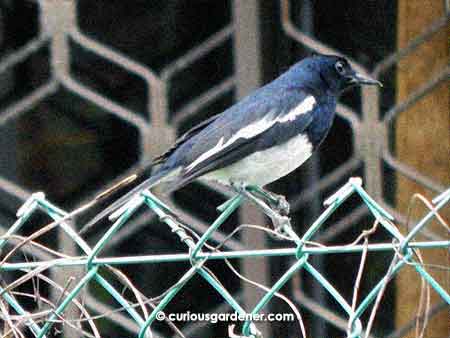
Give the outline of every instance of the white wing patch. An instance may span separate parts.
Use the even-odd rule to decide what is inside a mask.
[[[223,142],[224,138],[223,136],[216,145],[212,148],[200,156],[186,168],[187,172],[191,170],[200,163],[206,159],[210,157],[224,149],[236,141],[237,139],[242,138],[248,139],[253,137],[261,133],[271,127],[276,121],[276,119],[271,119],[272,113],[269,113],[262,119],[241,129],[224,144]]]
[[[278,122],[287,122],[294,121],[295,118],[312,110],[316,102],[315,98],[310,95],[305,98],[300,104],[283,116],[273,119],[274,111],[269,112],[264,118],[241,129],[224,144],[224,137],[222,137],[216,145],[212,148],[198,157],[196,160],[186,167],[187,172],[191,171],[196,166],[200,163],[229,146],[237,140],[242,138],[249,139],[267,130]]]
[[[221,137],[221,138],[217,144],[212,148],[200,156],[193,162],[188,166],[187,166],[186,170],[189,171],[193,169],[196,165],[206,159],[223,149],[223,143],[224,137]]]
[[[287,114],[277,119],[277,121],[282,122],[287,122],[295,120],[299,115],[305,114],[311,111],[316,103],[316,101],[314,97],[310,95],[305,98],[300,104],[293,109]]]

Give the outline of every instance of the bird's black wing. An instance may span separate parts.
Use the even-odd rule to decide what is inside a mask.
[[[218,118],[220,114],[217,114],[196,125],[190,129],[180,136],[170,148],[165,152],[152,160],[152,165],[155,165],[163,163],[185,142],[190,138],[197,134],[213,122]]]
[[[194,171],[188,172],[182,175],[179,180],[173,182],[170,187],[170,191],[176,190],[186,185],[194,180],[199,177],[207,173],[218,169],[223,168],[249,155],[253,152],[254,147],[253,140],[246,139],[242,139],[235,142],[234,146],[219,154],[208,160],[208,162],[197,168]]]
[[[315,105],[309,110],[296,117],[295,120],[283,120],[282,117],[288,115],[294,108],[297,101],[293,101],[292,104],[288,104],[277,114],[271,117],[278,121],[266,129],[255,135],[249,138],[242,137],[237,139],[231,144],[220,150],[199,163],[189,170],[189,166],[185,169],[179,179],[173,183],[170,190],[175,190],[187,184],[197,178],[208,173],[228,166],[242,159],[263,148],[268,148],[285,139],[296,134],[300,134],[306,130],[313,120],[315,110],[317,109]],[[305,94],[304,98],[312,97]]]

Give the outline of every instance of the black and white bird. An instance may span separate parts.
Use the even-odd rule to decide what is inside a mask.
[[[164,183],[167,190],[175,190],[197,179],[215,181],[228,186],[255,186],[261,188],[288,174],[303,164],[319,146],[326,136],[333,122],[338,96],[344,89],[357,85],[382,85],[377,81],[354,71],[348,61],[344,57],[329,55],[315,55],[306,58],[295,64],[286,72],[270,83],[258,89],[223,112],[208,119],[189,130],[165,153],[154,160],[152,165],[159,165],[149,178],[133,189],[104,210],[85,226],[85,229],[122,206],[134,196],[145,189]]]

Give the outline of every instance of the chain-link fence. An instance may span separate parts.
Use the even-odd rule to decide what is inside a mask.
[[[256,317],[284,285],[302,268],[317,280],[318,285],[329,293],[347,314],[347,337],[368,337],[382,297],[388,283],[402,267],[412,265],[422,277],[449,305],[450,295],[426,270],[416,249],[439,248],[450,248],[450,241],[413,242],[412,240],[434,216],[440,218],[438,212],[450,199],[450,189],[435,198],[430,212],[414,226],[410,233],[403,237],[393,222],[393,217],[377,204],[361,187],[361,179],[353,178],[323,203],[328,207],[311,226],[301,238],[294,232],[288,219],[280,225],[284,239],[294,242],[296,247],[281,249],[221,251],[216,247],[210,252],[205,252],[201,249],[208,246],[207,242],[211,236],[241,204],[245,195],[238,194],[219,207],[221,214],[201,237],[173,217],[173,211],[147,190],[111,216],[116,220],[92,249],[64,220],[67,214],[47,201],[42,193],[34,194],[17,213],[18,220],[1,239],[1,248],[25,225],[31,214],[40,209],[52,217],[55,222],[22,240],[7,253],[0,264],[3,271],[26,271],[24,275],[0,291],[6,302],[19,314],[15,317],[6,310],[2,311],[3,317],[11,323],[5,335],[21,332],[20,325],[26,324],[36,337],[45,337],[55,323],[62,323],[78,330],[80,335],[101,336],[91,314],[76,300],[88,283],[96,282],[110,294],[121,306],[120,310],[126,311],[139,327],[138,337],[154,336],[149,328],[154,321],[172,318],[164,312],[169,302],[177,300],[177,295],[196,274],[200,275],[220,294],[224,301],[245,320],[242,330],[242,337],[260,337],[261,333],[249,315]],[[208,260],[221,259],[245,259],[271,256],[294,256],[297,260],[272,286],[251,311],[246,311],[217,278],[212,271],[205,266]],[[147,204],[171,230],[189,249],[190,253],[142,256],[129,256],[97,258],[108,242],[142,204]],[[311,241],[314,236],[332,215],[354,192],[358,194],[375,219],[373,228],[363,232],[353,243],[337,246],[325,246]],[[38,313],[31,313],[25,310],[18,299],[27,294],[14,291],[18,286],[33,278],[55,285],[42,273],[48,269],[61,269],[77,265],[86,267],[86,274],[72,287],[55,286],[61,294],[59,302],[46,301],[51,309]],[[158,299],[146,297],[118,270],[112,267],[129,264],[154,264],[168,262],[178,263],[182,261],[189,261],[191,266],[174,285],[170,286]],[[39,245],[33,241],[56,225],[60,225],[62,230],[76,243],[86,256],[80,257],[57,254],[55,259],[45,261],[12,263],[6,262],[16,251],[28,243]],[[334,286],[308,260],[310,255],[346,254],[361,252],[361,265],[355,282],[352,303],[348,302]],[[384,277],[362,298],[358,293],[368,252],[391,251],[394,257]],[[100,271],[105,267],[109,268],[123,284],[133,290],[137,301],[132,302],[124,297]],[[377,229],[378,224],[393,237],[393,242],[369,244],[368,239]],[[73,302],[82,312],[80,319],[65,318],[64,311]],[[374,303],[367,326],[363,327],[360,316]],[[300,313],[296,312],[302,334],[307,337]],[[230,337],[240,337],[231,325]],[[85,321],[91,326],[86,330],[79,324]],[[41,328],[35,321],[45,321]],[[269,216],[274,212],[266,209]],[[364,245],[359,243],[365,237]],[[148,305],[153,309],[149,314]]]
[[[449,70],[447,63],[414,90],[395,103],[395,68],[440,33],[448,24],[448,4],[444,1],[442,14],[405,45],[395,50],[383,34],[374,42],[382,52],[358,55],[358,42],[336,42],[325,32],[328,28],[318,29],[326,18],[320,4],[309,1],[218,1],[213,5],[207,2],[174,1],[163,4],[135,2],[117,4],[100,1],[2,1],[3,56],[0,62],[0,73],[3,80],[0,119],[2,156],[1,186],[4,215],[0,221],[6,233],[16,206],[30,197],[30,190],[49,189],[51,198],[72,208],[81,205],[114,180],[126,176],[168,147],[178,134],[194,123],[220,111],[298,57],[310,51],[342,54],[347,50],[355,68],[383,81],[386,88],[362,88],[359,96],[344,100],[338,106],[338,116],[333,131],[319,154],[306,167],[274,187],[289,197],[294,229],[303,234],[321,212],[320,200],[354,175],[363,176],[367,193],[401,223],[407,223],[407,216],[395,208],[395,175],[402,175],[435,193],[442,193],[445,187],[430,174],[421,172],[399,159],[394,150],[398,119],[417,103],[448,80]],[[322,290],[318,290],[309,278],[300,275],[290,281],[290,293],[314,319],[306,319],[316,336],[331,336],[347,330],[347,321]],[[199,184],[169,198],[167,202],[197,232],[206,233],[214,208],[230,195],[220,187]],[[144,244],[135,237],[149,240],[155,249],[167,250],[168,234],[160,242],[154,239],[156,230],[147,229],[158,222],[153,212],[143,212],[136,215],[108,243],[107,252],[116,254]],[[370,208],[356,200],[330,219],[331,226],[321,230],[316,239],[319,243],[332,243],[361,232],[370,221]],[[82,296],[86,307],[107,314],[122,335],[141,330],[138,318],[114,311],[114,307],[98,289],[86,289]],[[241,262],[241,273],[266,284],[273,285],[290,261],[285,259],[270,260],[266,258],[256,264]],[[214,243],[222,243],[237,223],[264,223],[267,218],[250,207],[243,209],[209,239]],[[263,235],[244,232],[240,239],[232,238],[224,242],[223,249],[241,250],[275,244]],[[230,294],[247,309],[259,302],[259,293],[238,279],[230,282]],[[62,231],[55,237],[46,238],[46,243],[54,243],[59,252],[72,256],[80,254],[77,244]],[[78,269],[63,269],[65,273],[50,271],[51,279],[63,288],[72,277],[87,276]],[[403,328],[393,331],[393,309],[380,314],[387,324],[374,330],[385,336],[397,337]],[[48,252],[25,246],[20,250],[43,261],[51,259]],[[314,266],[321,272],[338,262],[327,258],[313,257]],[[449,239],[429,227],[420,231],[429,241],[444,241]],[[388,0],[365,9],[391,13],[396,8]],[[204,323],[186,323],[184,332],[193,333],[203,332]],[[368,25],[352,19],[353,28],[369,34]],[[260,328],[265,334],[286,328],[272,324]],[[348,279],[332,274],[339,282],[338,288],[348,288]],[[49,287],[50,300],[60,299],[61,291]],[[395,20],[387,16],[377,24],[395,26]],[[372,272],[379,278],[385,275],[388,264]],[[199,194],[209,196],[201,204],[194,202]],[[354,257],[350,264],[357,270],[360,257]],[[355,6],[352,18],[358,16],[362,6]],[[283,305],[274,305],[273,311],[283,311]],[[436,314],[443,309],[440,302],[434,308]],[[98,234],[87,240],[99,240]],[[157,270],[141,270],[148,274]],[[385,28],[385,36],[392,32]],[[390,288],[386,292],[393,298]]]

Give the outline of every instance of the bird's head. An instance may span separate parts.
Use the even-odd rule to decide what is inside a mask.
[[[382,86],[381,82],[355,71],[350,64],[344,57],[333,55],[326,55],[318,54],[304,59],[291,68],[292,74],[295,77],[299,76],[303,81],[311,82],[315,87],[320,86],[327,90],[335,94],[339,94],[344,90],[353,86],[364,85],[377,85]]]

